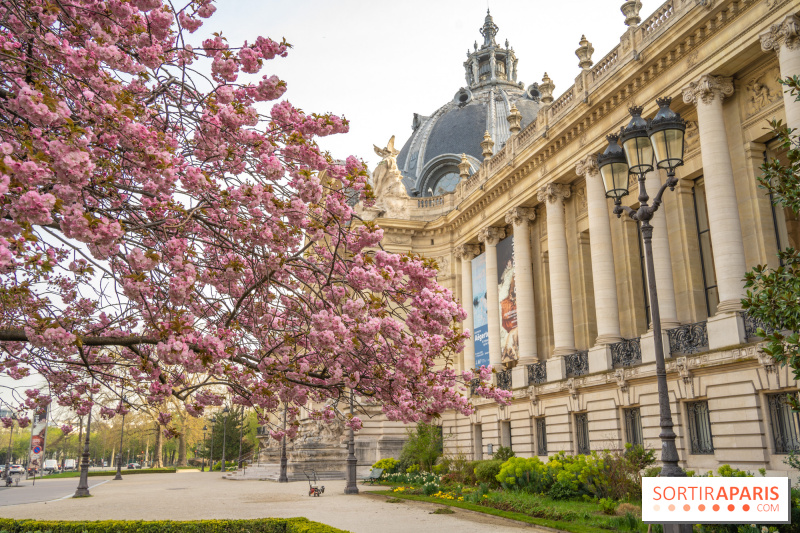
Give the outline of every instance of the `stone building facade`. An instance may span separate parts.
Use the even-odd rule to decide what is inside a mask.
[[[463,327],[475,330],[473,261],[485,263],[488,354],[497,385],[513,390],[513,401],[506,408],[476,397],[474,416],[444,415],[447,451],[485,459],[490,446],[509,445],[520,456],[621,448],[629,442],[660,449],[654,346],[639,230],[634,221],[614,217],[599,175],[596,155],[607,147],[606,135],[629,123],[629,106],[643,106],[645,118],[655,113],[657,97],[672,97],[672,107],[687,121],[685,163],[678,171],[679,182],[652,222],[655,269],[672,410],[682,467],[704,471],[725,463],[750,470],[786,471],[786,452],[800,448],[800,425],[785,403],[785,395],[799,387],[789,372],[759,352],[754,321],[741,310],[744,272],[758,264],[778,265],[777,249],[800,244],[800,224],[791,213],[774,206],[756,179],[766,158],[781,157],[766,121],[777,117],[800,129],[800,104],[783,92],[777,78],[800,74],[800,21],[796,0],[668,0],[644,21],[639,17],[640,0],[622,3],[620,44],[597,61],[586,37],[579,42],[577,78],[560,96],[549,76],[527,88],[516,82],[517,60],[512,48],[495,43],[497,28],[489,15],[481,31],[485,43],[468,52],[465,70],[467,83],[448,104],[430,116],[414,115],[414,133],[395,159],[408,195],[401,195],[402,210],[363,210],[364,217],[376,218],[385,232],[384,247],[391,252],[415,251],[438,260],[440,282],[458,294],[469,315]],[[507,299],[497,267],[498,249],[512,235],[516,329],[509,331],[503,297]],[[468,342],[460,366],[471,369],[476,363],[475,343]],[[647,191],[657,191],[666,176],[659,171],[647,175]],[[638,206],[636,179],[624,204]]]

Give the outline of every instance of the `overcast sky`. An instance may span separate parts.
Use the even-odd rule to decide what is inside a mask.
[[[340,159],[353,154],[367,161],[372,169],[377,160],[371,145],[384,146],[391,135],[396,135],[398,150],[410,136],[413,113],[429,115],[451,99],[465,83],[463,63],[475,40],[482,42],[479,30],[486,14],[487,0],[407,0],[391,2],[382,0],[218,0],[216,13],[197,34],[221,30],[233,47],[260,34],[278,40],[285,37],[293,46],[288,56],[267,62],[265,73],[278,75],[288,83],[287,99],[306,112],[334,112],[351,120],[350,133],[321,140],[321,146]],[[594,61],[603,58],[618,42],[626,28],[618,0],[490,0],[489,7],[499,30],[496,41],[502,45],[507,38],[519,60],[517,77],[527,85],[540,81],[545,70],[554,81],[556,97],[573,83],[580,70],[575,52],[582,34],[595,46]],[[660,3],[643,0],[642,18],[654,12]]]

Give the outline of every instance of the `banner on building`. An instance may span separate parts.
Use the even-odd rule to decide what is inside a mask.
[[[472,270],[473,320],[473,338],[475,354],[475,368],[490,365],[489,351],[488,318],[486,289],[487,285],[486,274],[486,254],[481,254],[471,261]]]
[[[31,435],[28,466],[29,469],[34,468],[37,470],[41,470],[44,459],[46,445],[47,425],[49,406],[42,410],[34,413],[33,420],[31,426]]]
[[[501,325],[500,332],[501,360],[505,362],[515,361],[519,359],[519,352],[515,279],[515,272],[513,248],[513,235],[497,243],[497,257],[498,287]]]

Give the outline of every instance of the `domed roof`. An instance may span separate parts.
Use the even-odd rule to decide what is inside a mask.
[[[495,41],[497,27],[487,9],[487,16],[481,31],[485,42],[479,49],[477,41],[464,64],[468,86],[458,90],[453,98],[430,116],[414,115],[411,137],[406,141],[397,158],[398,166],[403,175],[403,182],[410,196],[428,196],[441,194],[454,190],[458,180],[458,166],[462,153],[466,155],[475,169],[483,159],[480,144],[487,130],[493,139],[495,152],[504,146],[510,135],[508,117],[513,104],[522,115],[522,129],[535,120],[539,106],[539,92],[536,84],[525,89],[522,83],[516,81],[516,59],[513,48],[498,46]]]

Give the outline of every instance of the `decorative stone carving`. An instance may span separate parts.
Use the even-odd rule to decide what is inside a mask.
[[[579,42],[579,48],[575,52],[575,53],[579,59],[579,66],[581,69],[588,70],[593,64],[591,57],[594,51],[592,44],[586,39],[585,35],[584,34]]]
[[[482,242],[488,246],[495,246],[506,236],[504,228],[494,227],[490,226],[480,230],[478,234],[478,240]]]
[[[543,186],[537,193],[537,197],[540,202],[548,202],[553,203],[557,201],[563,201],[571,195],[571,189],[568,184],[550,183]]]
[[[526,207],[515,207],[508,211],[505,216],[505,222],[516,226],[528,222],[535,220],[535,212],[534,208]]]
[[[542,82],[539,86],[540,95],[540,102],[547,105],[551,104],[554,100],[553,93],[555,86],[551,79],[545,71]]]
[[[637,26],[641,21],[639,14],[642,4],[639,0],[630,0],[623,3],[621,7],[621,11],[625,17],[625,24],[628,26]]]
[[[596,176],[599,172],[599,167],[597,161],[597,154],[590,154],[576,164],[576,168],[575,171],[578,176]]]
[[[450,260],[448,256],[442,256],[435,258],[435,260],[438,266],[438,270],[439,274],[436,276],[440,279],[448,279],[450,276]]]
[[[537,396],[536,387],[532,385],[527,388],[527,390],[528,396],[530,400],[531,404],[536,405],[537,403]]]
[[[695,4],[698,6],[703,7],[709,10],[713,7],[714,3],[714,0],[694,0]]]
[[[469,162],[465,153],[462,153],[461,157],[461,161],[458,166],[459,170],[459,174],[462,179],[467,179],[470,175],[469,170],[470,172],[471,165]]]
[[[685,103],[697,105],[700,102],[707,104],[711,103],[715,97],[722,99],[731,96],[734,91],[734,85],[731,77],[707,75],[703,75],[697,82],[693,82],[687,87],[683,89],[683,99]]]
[[[758,360],[767,373],[776,373],[777,375],[778,369],[775,359],[764,351],[762,346],[757,347],[757,354]]]
[[[769,31],[765,32],[760,35],[760,39],[762,50],[766,52],[773,50],[778,54],[781,44],[785,45],[788,49],[794,49],[800,46],[800,17],[793,15],[789,15],[782,21],[771,26]]]
[[[578,390],[575,378],[567,379],[565,384],[562,385],[562,390],[567,390],[573,399],[577,399],[578,395]]]
[[[485,160],[490,158],[493,154],[493,150],[494,142],[491,136],[487,130],[484,135],[484,140],[480,144],[482,150],[482,154]]]
[[[745,116],[750,117],[755,115],[765,108],[776,101],[781,99],[781,90],[776,81],[780,75],[779,69],[777,67],[752,78],[746,83],[745,88],[747,97],[745,101]]]
[[[476,244],[463,244],[454,248],[454,254],[456,258],[462,261],[470,261],[476,257],[480,254],[480,246]]]
[[[624,369],[618,369],[614,371],[614,377],[618,386],[622,392],[627,392],[628,388],[627,382],[625,378],[625,374]]]
[[[699,148],[699,130],[698,126],[697,121],[693,121],[687,120],[686,123],[685,138],[685,152],[688,153],[695,151]]]
[[[384,149],[374,145],[375,153],[382,158],[373,172],[373,184],[376,200],[375,205],[364,210],[382,216],[392,218],[407,218],[409,214],[408,194],[402,182],[402,174],[398,168],[396,158],[399,153],[394,146],[395,136],[392,136]]]
[[[586,193],[585,187],[580,187],[582,188],[577,189],[576,194],[577,205],[579,213],[586,213],[588,208]]]
[[[409,247],[412,243],[412,239],[411,235],[389,235],[387,238],[387,242],[392,244],[409,245]]]
[[[676,368],[680,376],[684,383],[688,383],[691,379],[691,373],[689,369],[689,363],[686,356],[676,358]]]
[[[507,119],[509,123],[509,128],[512,135],[518,133],[521,129],[521,124],[522,116],[515,104],[512,104],[509,115],[508,115]]]

